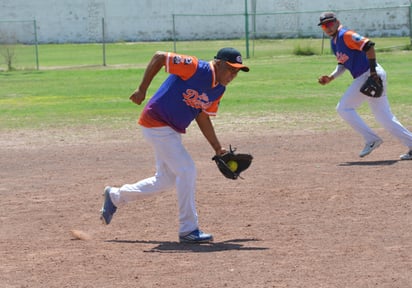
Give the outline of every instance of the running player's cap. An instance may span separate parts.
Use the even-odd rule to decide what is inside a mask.
[[[215,59],[223,60],[231,66],[239,69],[245,72],[246,72],[250,71],[248,67],[242,64],[242,57],[239,51],[234,48],[227,47],[225,48],[220,49],[215,57]]]
[[[332,21],[336,21],[337,17],[336,19],[336,14],[333,12],[323,12],[320,16],[320,23],[317,25],[319,26],[325,23]]]

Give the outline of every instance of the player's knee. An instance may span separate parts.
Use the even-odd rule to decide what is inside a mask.
[[[189,165],[191,166],[187,166],[181,167],[176,171],[176,173],[178,177],[183,177],[189,179],[195,179],[197,175],[197,171],[195,166]]]
[[[171,170],[167,169],[161,169],[157,171],[154,178],[153,179],[153,185],[156,185],[160,188],[158,189],[164,190],[168,189],[174,186],[175,182],[176,176]]]
[[[197,175],[197,172],[195,164],[193,160],[191,159],[185,159],[187,160],[183,161],[176,167],[175,168],[174,172],[178,178],[191,179],[195,179]]]
[[[342,111],[343,111],[342,106],[340,103],[338,103],[335,108],[336,112],[341,115]]]
[[[338,103],[336,107],[336,110],[339,115],[343,117],[345,115],[351,111],[352,110],[353,110],[352,108],[348,108],[343,105],[341,104],[343,103]]]

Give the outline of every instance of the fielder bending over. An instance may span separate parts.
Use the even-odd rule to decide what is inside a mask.
[[[163,66],[170,75],[151,98],[143,109],[138,122],[141,126],[143,136],[151,145],[155,151],[156,171],[154,176],[137,182],[133,184],[126,184],[118,188],[107,186],[104,191],[105,198],[101,213],[101,218],[104,224],[109,224],[116,210],[127,203],[171,189],[175,187],[177,194],[179,214],[179,241],[197,243],[213,241],[213,235],[202,232],[198,226],[198,217],[195,204],[196,168],[194,162],[182,143],[182,135],[193,120],[196,120],[197,124],[217,155],[225,153],[226,149],[222,147],[216,135],[210,116],[216,115],[219,103],[228,84],[235,78],[240,70],[248,72],[249,68],[243,64],[241,55],[235,48],[221,48],[214,60],[207,62],[192,56],[163,52],[157,52],[150,61],[140,84],[130,97],[135,104],[139,105],[145,100],[147,90],[154,78]]]

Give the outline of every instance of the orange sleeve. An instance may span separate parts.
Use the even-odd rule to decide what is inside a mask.
[[[178,54],[169,52],[166,59],[165,68],[166,72],[177,75],[178,76],[185,80],[189,79],[196,71],[198,64],[198,60],[196,57]]]
[[[366,43],[371,40],[369,40],[369,39],[360,35],[353,31],[349,30],[344,35],[344,41],[348,48],[361,51]]]

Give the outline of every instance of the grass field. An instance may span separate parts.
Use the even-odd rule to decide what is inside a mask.
[[[25,69],[8,72],[0,72],[0,129],[30,129],[84,125],[102,125],[115,126],[136,117],[142,107],[131,104],[128,97],[138,84],[146,66],[155,50],[173,51],[173,42],[151,42],[149,43],[120,43],[106,45],[107,66],[102,66],[101,44],[90,44],[40,45],[40,71]],[[239,73],[238,78],[230,84],[221,105],[219,115],[230,117],[237,115],[250,118],[269,119],[270,125],[304,125],[322,129],[330,123],[322,124],[322,119],[337,118],[334,109],[339,97],[351,80],[348,72],[340,79],[325,87],[317,84],[317,77],[331,72],[335,66],[335,60],[326,44],[321,56],[322,39],[294,39],[292,40],[263,40],[251,43],[252,57],[243,61],[252,68],[250,73]],[[392,108],[397,116],[405,121],[412,121],[410,111],[412,100],[409,82],[412,75],[408,65],[412,52],[391,48],[409,44],[409,38],[382,38],[376,40],[378,49],[383,49],[378,54],[378,60],[385,68],[389,76],[389,91]],[[179,53],[195,55],[203,59],[212,59],[218,49],[224,46],[235,46],[244,53],[244,40],[235,41],[178,42],[176,48]],[[317,54],[313,56],[295,56],[292,51],[297,47],[309,47]],[[28,54],[34,47],[16,47],[16,59],[29,59]],[[152,94],[166,75],[160,72],[153,82],[148,94]],[[290,119],[286,123],[281,119]]]

